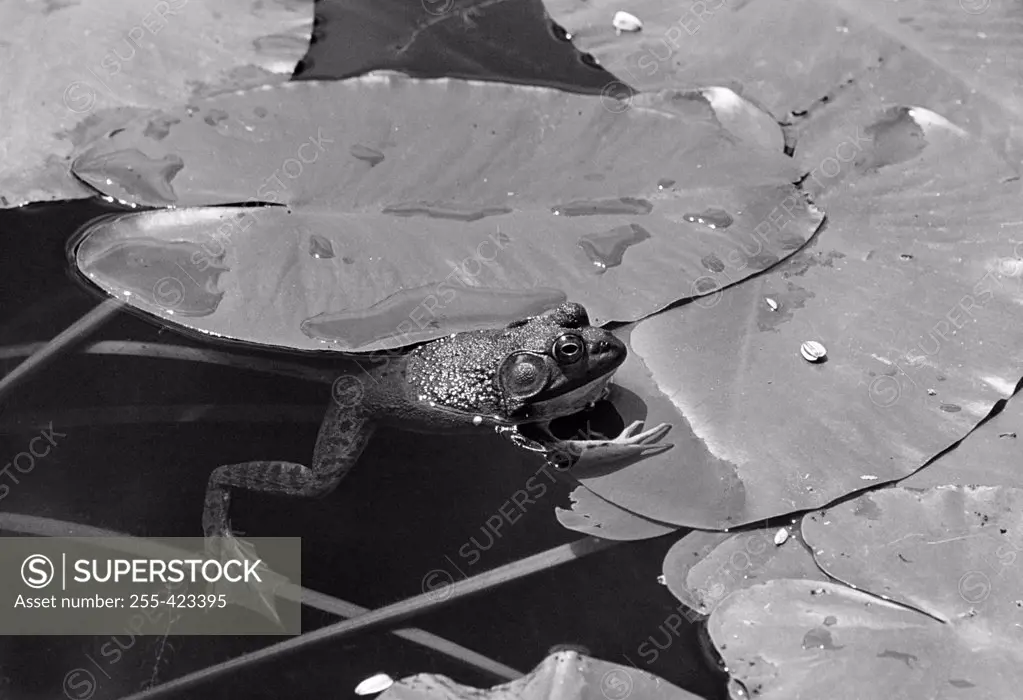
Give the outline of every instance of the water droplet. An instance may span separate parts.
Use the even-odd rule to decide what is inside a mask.
[[[386,157],[381,151],[358,144],[355,144],[349,150],[350,154],[354,157],[358,159],[369,163],[371,167],[375,166],[384,161]]]
[[[802,643],[803,649],[814,649],[837,650],[844,648],[844,645],[840,646],[835,646],[831,632],[820,627],[811,630],[805,634]]]
[[[706,269],[717,274],[725,270],[725,265],[715,254],[711,253],[701,259],[701,265]]]
[[[558,22],[550,21],[549,28],[553,36],[560,41],[570,41],[571,36]]]
[[[958,412],[961,410],[961,406],[951,403],[942,403],[939,407],[941,411],[952,413]]]
[[[749,692],[743,683],[734,677],[729,677],[727,688],[729,696],[729,700],[749,700],[750,696]]]
[[[922,152],[927,144],[924,131],[910,113],[910,109],[906,107],[893,107],[886,111],[883,116],[874,123],[863,130],[865,135],[873,139],[867,150],[855,160],[856,168],[863,170],[873,170],[912,159]]]
[[[718,208],[709,208],[700,213],[690,213],[684,214],[682,219],[690,223],[694,223],[703,225],[715,230],[729,227],[734,222],[734,218],[725,210]]]
[[[223,265],[224,251],[211,255],[209,251],[192,242],[169,242],[147,237],[122,239],[90,256],[88,260],[79,260],[80,269],[102,287],[122,292],[130,292],[132,296],[167,313],[189,317],[208,316],[216,311],[224,293],[217,290],[219,275],[229,269]],[[96,226],[109,225],[109,220]]]
[[[703,295],[707,294],[719,288],[718,283],[712,278],[704,276],[694,281],[693,286],[694,291],[698,294]]]
[[[637,224],[616,227],[606,232],[594,234],[587,234],[579,238],[578,244],[590,259],[592,263],[602,271],[610,267],[615,267],[621,264],[625,253],[628,248],[651,237],[648,231]]]
[[[496,216],[511,213],[513,209],[506,207],[485,207],[480,209],[464,207],[454,204],[437,204],[422,202],[413,202],[387,206],[382,209],[382,213],[403,217],[424,216],[431,218],[454,220],[466,222],[471,222],[490,216]]]
[[[647,215],[653,210],[653,206],[649,201],[639,198],[624,197],[620,198],[593,200],[578,200],[555,206],[551,210],[555,215],[572,216],[601,215]]]
[[[828,615],[825,619],[823,623],[826,626],[832,626],[838,623],[837,617],[832,615]]]
[[[152,159],[137,149],[131,148],[97,154],[87,153],[75,160],[72,166],[74,174],[97,189],[102,191],[113,185],[120,188],[119,198],[128,198],[136,196],[147,203],[158,204],[175,204],[177,197],[170,183],[184,166],[184,162],[178,155],[171,153],[160,159]]]
[[[144,137],[159,141],[169,135],[171,127],[176,124],[180,123],[180,119],[165,115],[154,118],[148,123],[143,132]]]
[[[225,121],[229,118],[229,114],[224,110],[216,108],[211,108],[203,118],[203,121],[210,126],[217,127],[221,122]]]
[[[661,179],[657,182],[657,186],[659,190],[663,190],[668,188],[674,185],[676,181],[671,179],[663,178],[665,179]]]
[[[309,240],[309,254],[313,257],[319,259],[327,259],[334,258],[335,254],[330,240],[318,234],[311,234]]]
[[[444,306],[431,310],[424,307],[423,300],[436,292],[439,282],[396,292],[366,309],[321,313],[300,323],[302,332],[310,338],[342,342],[346,348],[360,348],[380,340],[393,339],[408,344],[454,332],[491,327],[541,313],[557,306],[568,299],[563,291],[549,288],[535,288],[527,290],[514,290],[473,287],[460,288],[458,294]],[[425,320],[422,331],[405,332],[410,318]]]

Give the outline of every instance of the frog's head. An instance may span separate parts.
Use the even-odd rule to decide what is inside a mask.
[[[506,330],[523,329],[526,334],[518,349],[508,354],[501,363],[496,378],[496,385],[504,400],[505,416],[510,422],[532,422],[552,419],[578,412],[602,397],[613,374],[626,358],[627,350],[623,342],[608,331],[591,325],[585,307],[575,303],[566,303],[544,314],[510,324]]]
[[[489,424],[514,424],[544,421],[578,412],[602,397],[615,370],[624,362],[627,352],[625,345],[608,331],[591,325],[585,308],[581,304],[567,302],[542,314],[522,319],[500,329],[459,333],[418,348],[410,359],[409,382],[418,399],[440,410],[480,417]]]

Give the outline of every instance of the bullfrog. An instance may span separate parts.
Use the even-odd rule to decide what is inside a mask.
[[[232,488],[306,497],[327,496],[355,465],[377,427],[387,425],[419,433],[457,433],[493,429],[520,447],[543,454],[563,469],[590,452],[632,457],[672,447],[659,442],[671,427],[666,423],[643,432],[640,420],[628,425],[617,438],[604,440],[558,440],[546,426],[555,418],[571,415],[591,406],[607,394],[611,377],[627,356],[626,345],[607,330],[592,326],[584,306],[568,301],[555,308],[511,323],[501,328],[465,331],[423,344],[359,375],[344,375],[334,382],[333,399],[321,424],[310,466],[284,461],[256,461],[218,467],[209,478],[202,524],[206,537],[231,537],[228,514]],[[517,429],[530,424],[540,427],[543,439],[528,437]]]

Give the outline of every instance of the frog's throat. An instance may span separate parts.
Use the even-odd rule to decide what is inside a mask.
[[[544,422],[577,413],[607,396],[610,390],[610,384],[615,372],[611,372],[595,379],[570,391],[545,401],[533,402],[530,406],[526,415],[517,417],[510,422],[518,423],[529,423]]]

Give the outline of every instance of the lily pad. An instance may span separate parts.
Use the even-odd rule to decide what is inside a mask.
[[[1017,172],[1023,150],[1020,120],[1023,115],[1023,89],[1019,78],[1023,67],[1023,47],[1003,28],[1019,20],[1012,5],[975,0],[952,3],[930,3],[922,0],[894,3],[872,0],[862,4],[834,0],[823,3],[811,3],[823,8],[830,6],[843,15],[848,32],[826,40],[847,44],[841,73],[830,71],[836,88],[820,94],[815,102],[803,104],[806,114],[792,119],[791,137],[799,143],[794,156],[810,171],[817,168],[815,185],[830,185],[830,178],[822,172],[823,159],[834,157],[843,140],[855,140],[855,133],[840,124],[865,125],[868,117],[891,105],[924,107],[964,129],[998,153]]]
[[[925,491],[897,488],[879,490],[803,518],[803,534],[823,571],[851,586],[794,579],[776,580],[731,594],[711,615],[709,634],[734,676],[749,692],[764,698],[817,697],[851,698],[874,697],[1012,697],[1023,676],[1023,642],[1019,631],[1023,623],[1023,574],[1014,561],[1023,544],[1023,490],[1002,487],[941,487]]]
[[[736,590],[745,589],[769,580],[784,579],[829,580],[816,564],[810,551],[803,542],[797,527],[755,528],[732,534],[695,531],[685,536],[670,549],[663,563],[666,585],[676,598],[701,614],[709,615],[720,601]]]
[[[678,5],[651,0],[632,1],[625,8],[643,22],[642,32],[617,34],[611,22],[613,16],[622,6],[607,0],[591,0],[583,4],[566,0],[547,0],[551,15],[571,33],[576,47],[594,54],[604,67],[637,90],[657,90],[670,85],[723,85],[760,99],[781,114],[811,102],[840,82],[841,72],[857,65],[857,58],[865,53],[861,31],[866,22],[834,3],[805,0],[781,3],[732,2],[719,0]]]
[[[462,685],[438,674],[421,674],[400,680],[379,696],[380,700],[561,700],[595,700],[600,697],[609,700],[624,700],[630,696],[655,700],[701,700],[698,696],[676,687],[649,673],[635,668],[621,666],[570,651],[561,651],[550,655],[530,673],[517,680],[485,690]]]
[[[912,607],[945,622],[959,624],[979,645],[1008,645],[1023,653],[1023,569],[1013,565],[1023,546],[1023,490],[1005,487],[963,487],[947,486],[922,491],[900,487],[880,490],[803,518],[803,534],[821,568],[839,580]]]
[[[972,485],[1023,487],[1023,475],[1020,468],[1020,456],[1023,442],[1023,401],[1017,393],[999,413],[981,424],[953,449],[899,483],[903,487],[920,489],[952,484],[961,486]]]
[[[288,205],[260,209],[202,208],[144,213],[101,221],[89,230],[77,252],[78,267],[107,291],[160,318],[209,335],[300,350],[368,351],[407,344],[513,319],[569,298],[585,305],[594,324],[640,319],[678,300],[715,292],[726,260],[743,262],[729,284],[772,266],[802,246],[816,230],[823,216],[789,183],[795,176],[791,161],[780,154],[741,142],[721,127],[708,103],[698,96],[673,92],[636,98],[621,110],[618,101],[548,89],[448,80],[425,81],[379,74],[337,83],[304,82],[220,96],[135,122],[93,143],[75,160],[74,173],[107,195],[138,205],[189,207],[200,204],[274,203]],[[190,303],[177,311],[160,298],[159,283]]]
[[[551,15],[568,30],[579,49],[593,53],[605,68],[632,87],[643,91],[690,85],[722,85],[763,106],[791,128],[793,141],[807,141],[808,127],[834,148],[834,129],[821,125],[820,116],[847,118],[865,92],[879,101],[924,105],[963,126],[1018,163],[1021,133],[1018,125],[1023,106],[1020,76],[1023,65],[1023,46],[1007,28],[1018,20],[1013,4],[976,0],[943,3],[909,0],[894,3],[881,0],[796,0],[789,2],[735,2],[716,0],[678,5],[652,0],[635,0],[624,7],[609,0],[547,0]],[[642,32],[616,34],[610,20],[618,9],[626,9],[643,21]],[[796,149],[797,158],[807,151],[805,145]],[[811,157],[809,170],[821,161]]]
[[[696,588],[690,588],[687,583],[687,577],[692,568],[713,552],[716,548],[730,540],[734,536],[724,532],[693,530],[677,541],[666,554],[663,564],[663,580],[673,595],[688,607],[702,615],[709,613],[711,607],[704,607],[701,601],[703,596],[697,594]]]
[[[1013,698],[1021,679],[1020,648],[973,641],[969,628],[942,623],[930,617],[863,592],[836,584],[781,578],[733,593],[720,604],[708,622],[709,633],[735,681],[750,696],[770,700],[825,697],[835,700],[858,700],[869,697],[909,700],[946,697],[981,698]]]
[[[18,206],[34,201],[90,196],[67,172],[72,149],[152,109],[169,108],[203,95],[287,80],[307,48],[313,22],[313,2],[267,2],[254,9],[248,1],[228,0],[214,5],[177,0],[140,5],[130,0],[81,0],[76,2],[4,3],[0,6],[0,25],[5,27],[5,41],[0,42],[0,62],[4,67],[0,88],[0,207]]]
[[[570,493],[571,507],[567,509],[556,507],[555,512],[557,519],[564,527],[585,534],[606,539],[630,541],[655,538],[677,530],[677,526],[657,522],[630,512],[608,502],[584,487],[579,486]]]
[[[906,476],[973,429],[995,404],[1013,393],[1023,366],[1023,329],[1017,321],[1023,297],[1023,228],[1019,224],[1019,186],[997,152],[919,110],[894,108],[877,114],[864,127],[864,154],[882,154],[892,120],[917,125],[923,135],[919,151],[885,160],[850,161],[847,174],[819,200],[829,213],[828,224],[811,245],[761,276],[637,323],[629,336],[630,358],[618,372],[648,403],[647,423],[670,422],[676,449],[612,473],[580,478],[581,483],[609,501],[648,518],[700,528],[728,528],[782,514],[816,508],[846,494]],[[806,341],[820,342],[827,352],[822,361],[809,362],[800,351]],[[726,266],[715,278],[721,286],[737,272]]]

